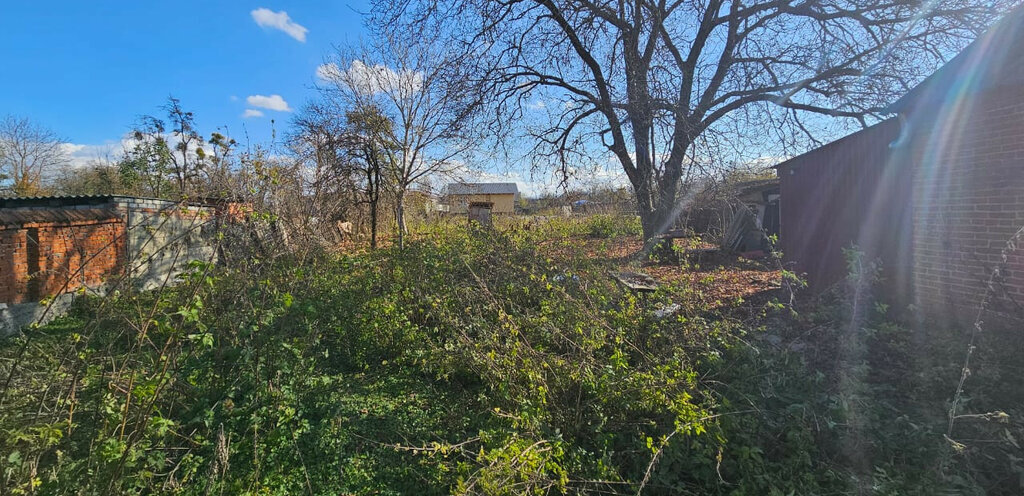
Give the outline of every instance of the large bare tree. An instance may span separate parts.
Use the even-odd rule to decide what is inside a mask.
[[[992,2],[901,0],[408,0],[404,2],[379,1],[376,7],[378,24],[417,25],[426,31],[450,33],[454,41],[475,48],[477,57],[487,61],[483,75],[499,99],[498,114],[504,123],[518,121],[538,97],[552,116],[535,134],[539,151],[565,170],[572,167],[573,158],[614,157],[633,186],[646,239],[650,240],[674,221],[680,185],[688,169],[721,159],[723,144],[745,141],[755,154],[774,155],[786,136],[812,135],[820,115],[870,122],[872,113],[907,89],[972,38],[1014,0]]]
[[[374,151],[383,169],[384,184],[394,196],[399,245],[403,246],[407,229],[405,219],[405,198],[413,185],[432,176],[446,175],[462,167],[460,158],[478,142],[482,129],[474,124],[473,118],[482,102],[476,86],[469,79],[474,63],[469,54],[455,45],[446,45],[437,33],[405,31],[396,25],[384,30],[377,24],[373,41],[363,47],[342,49],[320,68],[321,89],[326,99],[347,110],[363,133],[371,130],[377,143],[388,143]],[[368,108],[373,110],[372,122],[366,121]]]
[[[0,123],[0,180],[8,183],[7,188],[16,195],[33,195],[41,192],[44,178],[49,172],[55,172],[68,164],[69,158],[61,140],[56,133],[23,117],[7,116]]]

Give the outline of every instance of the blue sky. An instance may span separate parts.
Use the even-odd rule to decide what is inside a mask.
[[[269,3],[226,1],[129,2],[51,0],[6,3],[0,16],[0,115],[13,114],[27,117],[56,131],[71,143],[86,145],[116,144],[141,114],[159,114],[159,107],[170,94],[180,99],[185,108],[193,111],[204,135],[224,125],[241,142],[246,130],[254,143],[270,141],[272,118],[279,132],[286,128],[291,113],[247,104],[248,97],[278,95],[294,110],[314,95],[315,69],[336,45],[359,40],[362,32],[360,12],[366,9],[365,1],[314,1]],[[259,110],[263,117],[242,118],[247,109]],[[256,100],[252,102],[280,109],[280,102]],[[99,149],[90,145],[80,153],[90,153]]]
[[[52,0],[7,2],[0,15],[0,116],[14,114],[52,129],[71,145],[73,165],[83,165],[95,160],[115,158],[122,150],[121,140],[141,115],[163,116],[159,108],[171,94],[180,100],[185,109],[194,112],[201,133],[225,132],[243,144],[269,144],[275,128],[280,139],[293,114],[282,107],[296,110],[315,96],[316,70],[338,45],[358,42],[364,33],[361,13],[368,9],[367,0],[257,1],[196,1],[158,2],[143,0],[129,2]],[[527,195],[554,189],[555,179],[490,163],[489,171],[473,171],[463,179],[487,181],[515,181]],[[596,182],[623,182],[622,172],[616,166],[596,176]],[[242,117],[248,111],[262,116]]]

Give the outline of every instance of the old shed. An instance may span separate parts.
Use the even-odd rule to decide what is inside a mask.
[[[1024,10],[1017,9],[888,109],[895,117],[780,164],[777,168],[781,186],[781,244],[786,260],[807,275],[812,287],[819,290],[841,280],[847,271],[842,249],[854,245],[870,257],[883,260],[885,288],[901,302],[913,303],[929,317],[954,319],[968,325],[987,294],[990,309],[1008,316],[1024,317],[1024,255],[1017,247],[1024,222]]]
[[[489,203],[493,204],[491,211],[494,214],[511,214],[515,212],[515,205],[519,195],[516,183],[452,183],[447,186],[444,201],[450,213],[457,214],[466,214],[471,203]]]
[[[855,246],[873,259],[881,259],[888,271],[902,270],[908,262],[902,259],[910,251],[910,175],[912,168],[904,161],[896,159],[890,145],[899,137],[900,125],[897,119],[890,119],[777,165],[780,182],[780,246],[785,258],[797,272],[806,274],[808,284],[814,290],[821,290],[841,280],[848,272],[843,249]],[[906,274],[889,274],[892,278],[906,282]]]

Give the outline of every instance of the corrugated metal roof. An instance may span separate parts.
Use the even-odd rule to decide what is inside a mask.
[[[0,209],[0,226],[4,227],[11,226],[19,226],[32,223],[77,222],[96,220],[102,220],[121,219],[119,214],[115,208],[75,208],[73,209]]]
[[[1011,11],[951,60],[884,110],[891,113],[903,112],[918,103],[947,101],[998,87],[1024,83],[1024,5]]]
[[[90,205],[101,205],[113,202],[124,201],[146,201],[165,202],[170,204],[177,203],[176,200],[160,198],[120,195],[55,195],[48,196],[0,197],[0,208],[60,207]],[[186,200],[186,205],[203,206],[214,205],[240,201],[235,199],[230,199],[207,197],[199,197]]]
[[[108,203],[115,197],[111,195],[71,195],[67,196],[40,196],[12,197],[0,198],[0,208],[39,207],[59,207],[73,205],[98,205]]]
[[[476,195],[499,194],[518,194],[518,189],[516,183],[453,183],[448,184],[446,192],[450,195]]]

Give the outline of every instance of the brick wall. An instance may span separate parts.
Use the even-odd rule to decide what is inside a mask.
[[[97,288],[128,273],[134,286],[141,289],[151,289],[173,281],[175,276],[193,260],[213,260],[215,252],[212,240],[221,223],[243,220],[248,210],[242,205],[229,203],[219,208],[203,205],[183,205],[172,201],[126,197],[111,197],[101,204],[73,205],[46,205],[0,209],[0,304],[19,304],[39,301],[44,298],[74,291],[82,287]]]
[[[243,221],[250,210],[245,205],[221,202],[215,205],[194,203],[186,204],[163,200],[114,196],[5,199],[0,206],[0,338],[34,322],[41,322],[54,317],[69,308],[76,290],[83,288],[106,290],[114,283],[127,282],[123,288],[153,289],[174,283],[178,274],[194,260],[215,261],[217,254],[216,234],[222,225]],[[55,296],[47,306],[36,303]]]
[[[960,325],[968,324],[973,320],[986,290],[986,282],[993,269],[1002,262],[1001,252],[1017,230],[1024,226],[1024,88],[1000,90],[944,108],[936,115],[911,115],[910,122],[917,154],[913,181],[914,199],[913,230],[914,248],[913,267],[916,301],[926,316],[952,318]],[[1019,251],[1010,254],[1005,268],[995,282],[991,310],[1007,315],[1024,315],[1024,249]]]
[[[53,295],[74,291],[83,287],[95,288],[104,284],[112,277],[118,276],[123,272],[125,251],[125,226],[123,220],[112,211],[73,211],[74,215],[59,212],[37,211],[21,211],[14,220],[8,214],[0,230],[0,303],[16,304],[36,301]]]
[[[28,269],[25,245],[27,241],[26,231],[19,229],[6,229],[0,230],[0,303],[13,303],[19,300],[18,294],[27,294]]]

